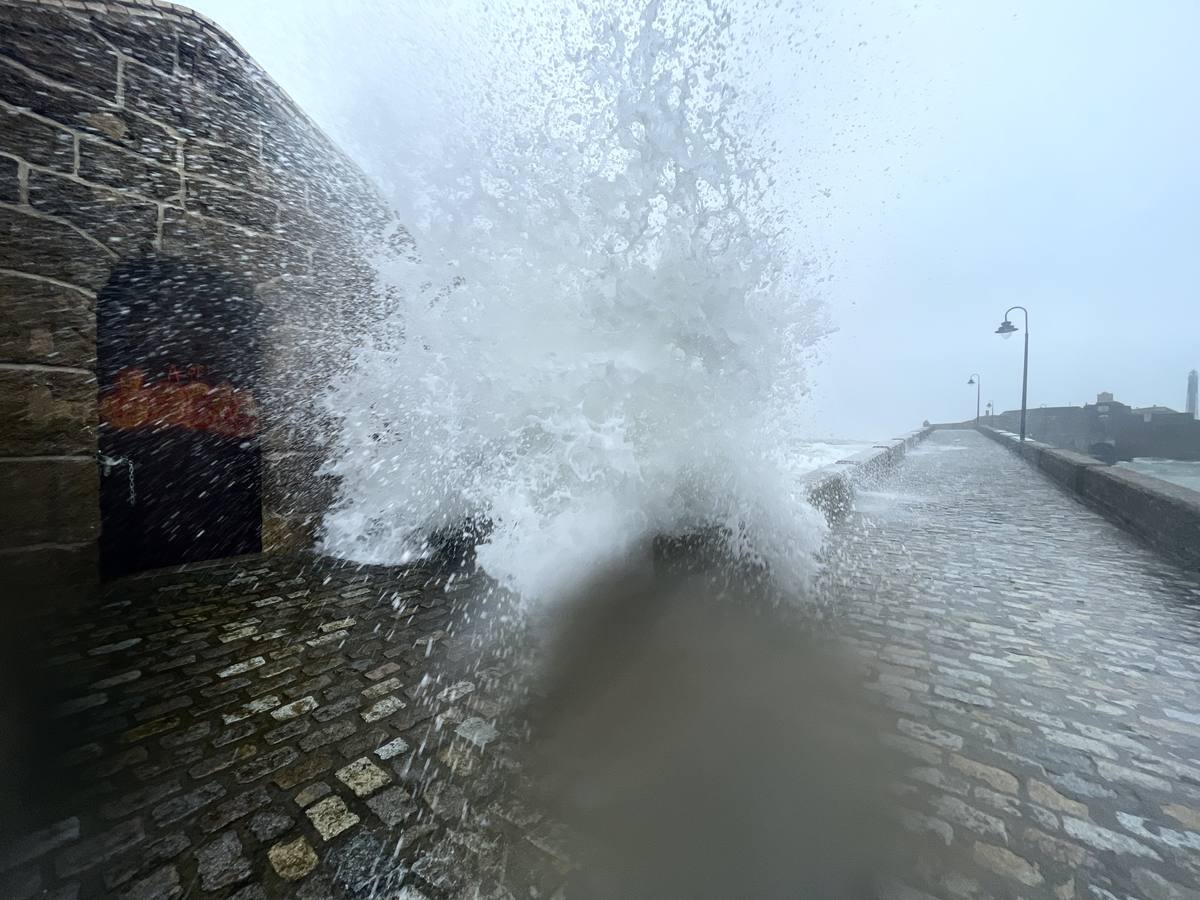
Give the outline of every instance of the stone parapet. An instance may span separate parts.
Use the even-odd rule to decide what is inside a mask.
[[[831,523],[843,519],[852,508],[855,488],[868,483],[889,472],[903,459],[907,452],[914,448],[932,432],[933,428],[927,426],[849,456],[832,465],[817,469],[805,477],[807,495],[810,501]]]
[[[1127,531],[1142,539],[1155,548],[1193,567],[1200,567],[1200,493],[1156,478],[1108,466],[1096,459],[1028,440],[1022,444],[1017,436],[981,425],[979,431],[1021,456],[1075,497]]]

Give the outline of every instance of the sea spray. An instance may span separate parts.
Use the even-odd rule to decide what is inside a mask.
[[[567,9],[558,30],[543,29],[525,69],[484,96],[430,93],[461,107],[438,110],[438,121],[458,124],[407,154],[400,146],[389,177],[403,227],[375,258],[386,313],[362,337],[349,372],[332,386],[325,403],[339,424],[328,471],[339,478],[339,499],[322,527],[325,551],[361,561],[397,563],[425,554],[430,533],[476,519],[490,525],[476,558],[489,574],[528,599],[553,597],[594,566],[618,561],[653,536],[718,527],[738,559],[765,566],[789,592],[804,582],[823,526],[805,499],[799,475],[811,465],[801,452],[806,361],[828,326],[817,296],[803,278],[805,258],[793,240],[795,210],[777,198],[764,98],[737,89],[735,74],[745,70],[728,10],[654,1],[600,16]]]

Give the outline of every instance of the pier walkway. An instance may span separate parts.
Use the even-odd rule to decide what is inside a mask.
[[[909,824],[946,841],[949,872],[931,871],[923,891],[942,897],[1200,898],[1200,582],[1077,502],[1021,459],[974,431],[936,430],[887,478],[859,498],[859,510],[833,542],[830,577],[844,616],[844,630],[874,662],[874,686],[895,713],[895,748],[911,757],[911,772],[900,790],[914,801]]]
[[[28,785],[30,817],[0,858],[0,896],[14,900],[39,897],[442,898],[552,896],[566,866],[556,826],[512,800],[521,730],[505,723],[503,687],[524,662],[479,640],[493,611],[474,608],[436,573],[418,569],[367,572],[294,561],[250,558],[116,582],[103,608],[59,625],[40,669],[55,704],[46,774]],[[859,498],[857,511],[829,537],[821,585],[838,630],[866,661],[869,688],[887,708],[885,743],[903,763],[896,789],[905,827],[926,836],[933,851],[886,893],[899,899],[1017,897],[1171,900],[1200,897],[1200,579],[1164,560],[1073,500],[1014,455],[972,431],[938,431]]]

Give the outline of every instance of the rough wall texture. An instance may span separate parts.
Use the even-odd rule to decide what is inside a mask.
[[[8,584],[31,583],[44,598],[57,586],[74,595],[94,579],[99,521],[97,448],[96,295],[118,263],[139,255],[165,255],[219,267],[252,283],[263,310],[262,349],[263,544],[267,550],[303,545],[325,496],[313,474],[321,459],[322,422],[313,405],[315,391],[344,355],[351,316],[361,315],[371,277],[359,249],[388,226],[386,211],[369,183],[232,40],[196,13],[158,1],[97,3],[66,0],[0,0],[0,559]]]

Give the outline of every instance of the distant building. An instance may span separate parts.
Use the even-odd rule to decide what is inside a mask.
[[[1111,392],[1098,393],[1096,403],[1078,407],[1041,407],[1028,409],[1027,435],[1031,438],[1059,447],[1093,455],[1110,463],[1122,459],[1151,457],[1200,461],[1200,422],[1194,414],[1178,412],[1163,406],[1133,408],[1116,400]],[[989,419],[996,427],[1015,432],[1019,427],[1020,411],[1012,409]]]
[[[1200,417],[1200,409],[1198,409],[1198,394],[1200,394],[1200,374],[1194,369],[1189,373],[1187,385],[1187,395],[1185,411],[1194,419]]]

